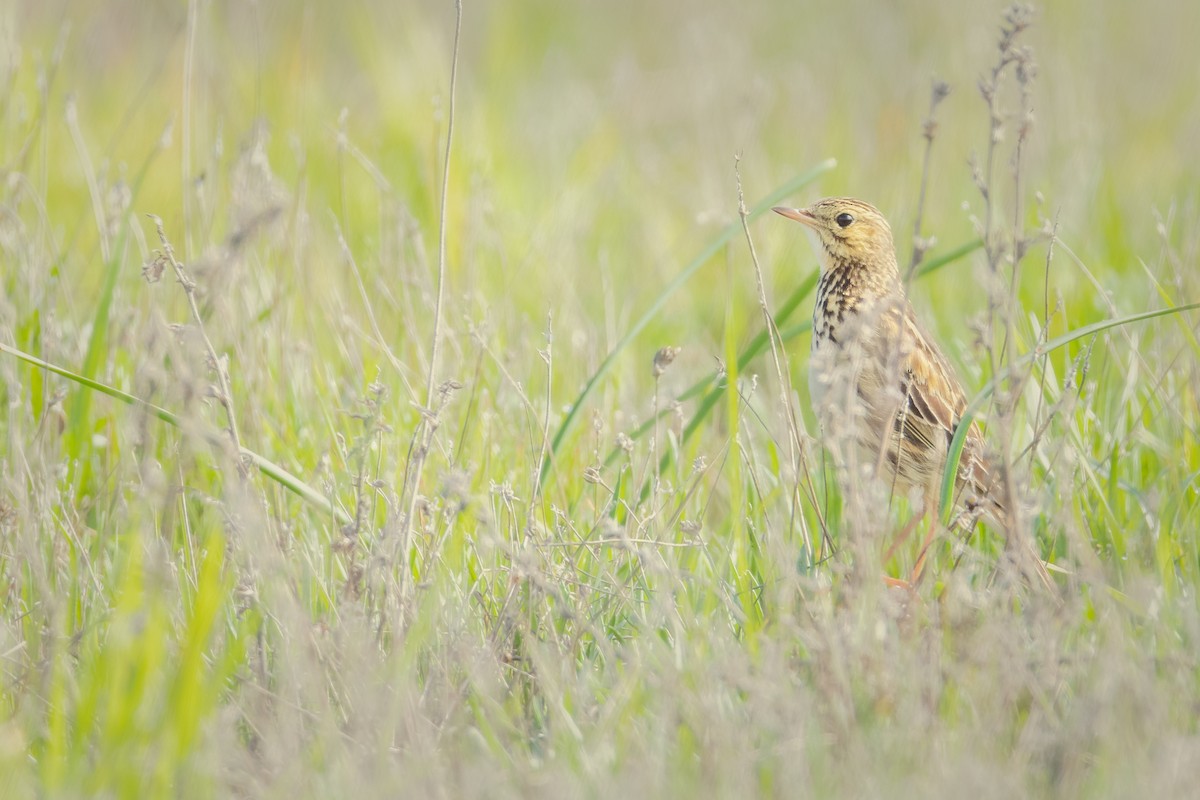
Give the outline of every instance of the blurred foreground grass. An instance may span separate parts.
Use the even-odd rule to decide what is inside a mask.
[[[985,209],[966,162],[986,148],[988,121],[975,82],[993,63],[1002,5],[466,4],[448,198],[443,354],[426,409],[454,11],[439,3],[15,3],[0,9],[0,343],[128,393],[176,414],[179,428],[76,382],[0,355],[4,463],[0,464],[0,794],[4,796],[1189,796],[1200,763],[1200,346],[1195,311],[1084,337],[1034,363],[1031,379],[1006,398],[1016,412],[994,431],[1015,461],[1041,552],[1066,571],[1060,603],[1006,582],[997,537],[985,533],[965,544],[945,537],[929,581],[906,608],[874,580],[880,568],[906,571],[916,553],[879,565],[882,542],[905,524],[906,502],[888,514],[841,508],[811,434],[805,379],[806,301],[780,326],[789,335],[787,395],[802,415],[800,441],[791,441],[770,354],[737,364],[762,327],[750,251],[740,230],[734,155],[750,206],[793,181],[799,205],[828,193],[861,195],[892,219],[905,263],[919,190],[930,77],[954,91],[939,109],[923,232],[940,268],[914,285],[915,301],[975,389],[990,377],[989,298],[997,296],[980,251],[970,247]],[[1007,119],[993,186],[997,215],[1009,228],[1015,198],[1027,229],[1058,221],[1054,253],[1039,239],[1021,262],[1015,354],[1095,321],[1200,300],[1200,85],[1186,32],[1200,23],[1200,8],[1055,1],[1041,9],[1025,40],[1035,49],[1034,126],[1015,190],[1009,160],[1015,126]],[[147,213],[162,217],[165,232],[196,284],[200,320],[219,357],[228,357],[231,408],[243,446],[292,473],[338,510],[321,510],[263,474],[242,475],[231,452],[217,378],[181,289],[168,268],[157,284],[141,275],[161,247]],[[810,276],[816,261],[795,227],[770,218],[750,222],[771,306],[778,310]],[[617,353],[551,454],[553,437],[586,384],[647,309],[663,304]],[[683,349],[659,377],[653,355],[664,345]],[[664,290],[711,245],[690,280]]]

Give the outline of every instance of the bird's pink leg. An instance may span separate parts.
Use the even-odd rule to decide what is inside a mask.
[[[923,509],[922,512],[914,515],[890,546],[886,552],[883,559],[884,564],[890,561],[898,549],[912,534],[920,523],[922,519],[928,515]],[[919,568],[914,570],[913,575],[909,580],[894,578],[885,574],[884,579],[885,584],[893,588],[902,588],[913,590],[916,584],[916,577],[919,577]],[[924,546],[921,553],[923,558]],[[918,559],[918,566],[922,562]]]
[[[924,500],[924,516],[928,516],[930,520],[929,530],[919,551],[917,560],[909,581],[915,586],[921,578],[929,549],[940,529],[936,516],[937,502],[934,494],[931,490],[926,493]]]
[[[885,564],[893,557],[895,553],[900,547],[912,534],[916,529],[922,519],[926,516],[926,512],[922,511],[911,519],[889,547],[884,556],[883,560]]]

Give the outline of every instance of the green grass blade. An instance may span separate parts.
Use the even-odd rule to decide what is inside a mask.
[[[81,386],[107,395],[128,404],[142,407],[161,420],[175,427],[181,427],[182,423],[178,416],[163,408],[130,394],[43,360],[0,342],[0,352],[6,353],[39,369],[51,372],[74,382]]]
[[[956,481],[958,466],[967,432],[976,413],[992,394],[1000,381],[1009,377],[1018,369],[1045,355],[1071,343],[1106,330],[1156,318],[1200,309],[1200,302],[1103,320],[1066,333],[1034,348],[1028,353],[1016,359],[1003,371],[989,380],[968,405],[958,423],[948,451],[947,463],[943,474],[940,497],[940,517],[944,524],[948,524],[952,508],[951,502]]]
[[[99,392],[129,405],[141,407],[162,421],[176,428],[182,428],[182,421],[176,414],[128,393],[43,360],[0,342],[0,352],[6,353],[39,369],[51,372],[74,382],[85,388]],[[255,452],[243,447],[240,454],[252,463],[262,473],[314,506],[331,515],[341,524],[347,524],[351,521],[348,515],[315,489],[284,468]]]
[[[565,438],[572,427],[584,403],[601,379],[609,370],[617,357],[642,329],[652,320],[672,294],[677,290],[742,230],[742,223],[740,219],[726,226],[709,245],[680,272],[676,277],[659,295],[638,321],[633,324],[604,359],[585,385],[556,431],[551,443],[550,450],[541,466],[541,479],[544,481]],[[836,166],[835,159],[826,159],[804,173],[781,186],[761,200],[749,213],[750,220],[758,217],[787,196],[810,183]]]

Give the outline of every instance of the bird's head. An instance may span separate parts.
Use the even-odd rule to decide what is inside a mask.
[[[822,266],[823,270],[842,264],[852,263],[873,268],[896,270],[896,259],[891,229],[886,219],[876,208],[867,203],[851,198],[826,198],[805,209],[777,207],[772,210],[784,216],[802,223],[815,231],[819,238],[825,255]]]

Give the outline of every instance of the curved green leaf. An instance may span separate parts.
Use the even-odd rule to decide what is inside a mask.
[[[162,421],[176,428],[182,427],[182,421],[176,414],[126,392],[99,382],[0,343],[0,352],[6,353],[40,369],[54,373],[74,382],[83,387],[102,393],[127,404],[143,408]],[[315,507],[335,517],[339,523],[348,525],[351,521],[349,515],[320,493],[284,468],[248,448],[242,447],[240,454],[264,474]]]
[[[1016,359],[1005,369],[988,381],[965,409],[950,444],[947,462],[942,478],[939,506],[939,518],[948,525],[952,506],[951,502],[956,481],[958,466],[966,435],[974,416],[982,405],[993,393],[1000,381],[1010,377],[1020,368],[1040,357],[1078,340],[1112,328],[1173,314],[1200,309],[1200,302],[1182,305],[1100,321],[1069,332],[1039,345],[1028,353]]]

